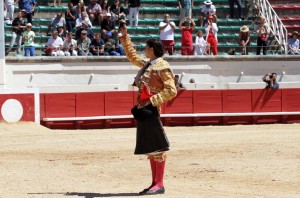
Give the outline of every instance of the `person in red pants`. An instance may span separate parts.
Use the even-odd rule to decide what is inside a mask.
[[[195,28],[195,23],[190,17],[186,17],[180,21],[179,26],[180,29],[182,34],[182,42],[181,55],[194,55],[193,48],[193,32]],[[184,23],[184,26],[181,25]],[[191,22],[192,24],[192,25],[190,24]]]
[[[218,44],[217,35],[218,29],[217,24],[213,22],[214,18],[213,16],[209,16],[208,19],[208,23],[206,27],[205,26],[206,36],[207,34],[206,40],[210,45],[210,50],[214,55],[218,55]]]
[[[152,182],[150,186],[139,193],[141,195],[148,195],[161,194],[165,193],[164,182],[163,182],[166,159],[166,151],[168,151],[170,145],[160,119],[160,106],[164,103],[171,100],[176,96],[177,92],[174,79],[174,75],[168,62],[163,59],[164,49],[162,42],[158,39],[150,39],[146,42],[145,57],[138,55],[128,34],[125,22],[121,22],[119,30],[119,37],[128,59],[131,63],[141,68],[135,78],[134,85],[138,87],[137,101],[136,104],[131,111],[137,123],[137,132],[135,154],[138,155],[142,154],[147,155],[150,161],[152,176]]]

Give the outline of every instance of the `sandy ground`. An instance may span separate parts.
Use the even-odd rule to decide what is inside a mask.
[[[75,131],[51,130],[32,123],[2,124],[0,126],[0,197],[7,198],[46,197],[81,197],[85,198],[104,197],[133,197],[138,192],[150,184],[150,168],[149,163],[145,156],[138,156],[132,155],[135,143],[135,128]],[[165,181],[166,194],[153,197],[278,197],[300,197],[300,125],[292,124],[288,125],[269,125],[186,127],[180,127],[166,128],[171,145],[171,150],[168,154]]]

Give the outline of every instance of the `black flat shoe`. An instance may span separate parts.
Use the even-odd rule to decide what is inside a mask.
[[[146,193],[146,195],[150,195],[163,194],[165,193],[165,189],[166,188],[162,187],[156,190],[148,190]]]
[[[139,195],[146,195],[146,194],[149,190],[149,188],[144,189],[143,191],[139,192]]]

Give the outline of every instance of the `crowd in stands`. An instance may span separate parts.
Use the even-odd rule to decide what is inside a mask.
[[[48,26],[47,34],[49,38],[44,51],[47,55],[54,56],[98,56],[103,55],[116,56],[125,55],[123,47],[119,42],[117,29],[116,28],[120,21],[129,18],[129,26],[138,26],[140,4],[140,0],[129,0],[124,2],[124,6],[128,6],[128,16],[126,15],[124,7],[121,5],[120,0],[114,0],[111,4],[106,0],[98,0],[80,1],[71,0],[65,13],[57,13]],[[217,13],[216,8],[211,0],[205,0],[202,5],[198,22],[200,27],[204,27],[204,31],[200,30],[195,32],[196,23],[192,18],[192,11],[194,4],[194,0],[178,0],[178,4],[180,12],[179,28],[181,32],[181,55],[218,55],[218,36]],[[22,42],[24,45],[25,56],[35,56],[34,41],[35,33],[31,30],[33,17],[36,4],[36,0],[5,0],[5,14],[11,22],[13,30],[10,45],[6,53],[7,54],[12,50],[15,43],[17,43],[17,53],[20,55]],[[176,27],[169,14],[165,14],[163,21],[159,22],[160,38],[165,47],[165,51],[170,55],[174,55],[174,47],[175,43],[174,34]],[[256,54],[267,54],[268,38],[270,34],[270,28],[264,17],[260,17],[260,25],[256,32],[257,38],[257,45]],[[251,37],[249,26],[243,25],[240,30],[237,42],[240,47],[240,53],[248,56]],[[288,41],[289,50],[289,54],[300,54],[299,47],[298,32],[292,32],[292,38]],[[229,18],[234,18],[234,5],[236,2],[238,9],[238,13],[237,18],[244,19],[242,8],[241,0],[228,0],[230,8]],[[13,19],[14,7],[17,3],[20,9],[15,19]],[[94,25],[102,27],[100,32],[93,32],[92,28]],[[60,0],[53,0],[53,6],[61,6]],[[192,36],[196,33],[195,37]]]

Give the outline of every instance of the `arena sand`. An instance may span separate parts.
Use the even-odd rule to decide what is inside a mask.
[[[135,129],[113,129],[72,131],[62,130],[50,130],[32,123],[23,123],[9,124],[1,123],[0,128],[0,197],[7,198],[46,197],[56,198],[63,197],[81,197],[85,198],[104,197],[133,197],[141,190],[150,184],[150,168],[145,156],[133,156],[135,141]],[[241,197],[300,197],[300,124],[278,125],[270,125],[183,127],[165,127],[171,144],[171,150],[168,155],[165,180],[166,194],[152,197]]]

